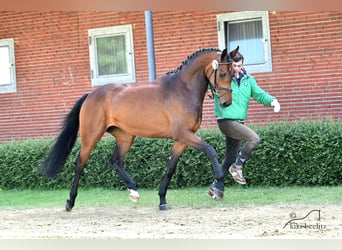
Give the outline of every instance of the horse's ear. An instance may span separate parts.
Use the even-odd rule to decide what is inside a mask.
[[[221,54],[221,60],[222,62],[227,55],[227,49],[224,49]]]
[[[236,57],[235,56],[239,49],[239,46],[237,46],[236,49],[230,52],[230,58]]]

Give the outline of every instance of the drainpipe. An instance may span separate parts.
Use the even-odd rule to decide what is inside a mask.
[[[150,11],[145,11],[145,16],[146,32],[146,36],[148,55],[148,64],[149,76],[149,80],[152,81],[156,80],[156,68],[155,64],[154,45],[153,25],[152,14],[152,12]]]

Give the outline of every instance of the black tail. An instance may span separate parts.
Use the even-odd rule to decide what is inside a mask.
[[[55,143],[49,153],[45,159],[41,164],[40,168],[42,173],[48,177],[51,178],[55,177],[61,170],[64,164],[74,145],[77,138],[79,126],[79,115],[81,107],[85,100],[88,94],[86,94],[78,100],[64,120],[62,130],[60,134],[57,138]]]

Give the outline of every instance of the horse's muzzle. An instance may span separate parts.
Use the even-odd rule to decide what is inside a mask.
[[[226,102],[222,103],[223,108],[224,107],[227,107],[231,105],[231,103],[229,102]]]
[[[219,104],[223,107],[225,108],[231,105],[231,101],[223,101],[219,100]]]

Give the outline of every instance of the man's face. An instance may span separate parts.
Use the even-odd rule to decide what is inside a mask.
[[[241,60],[237,62],[233,62],[232,64],[235,75],[237,76],[240,72],[243,66],[243,61]]]

